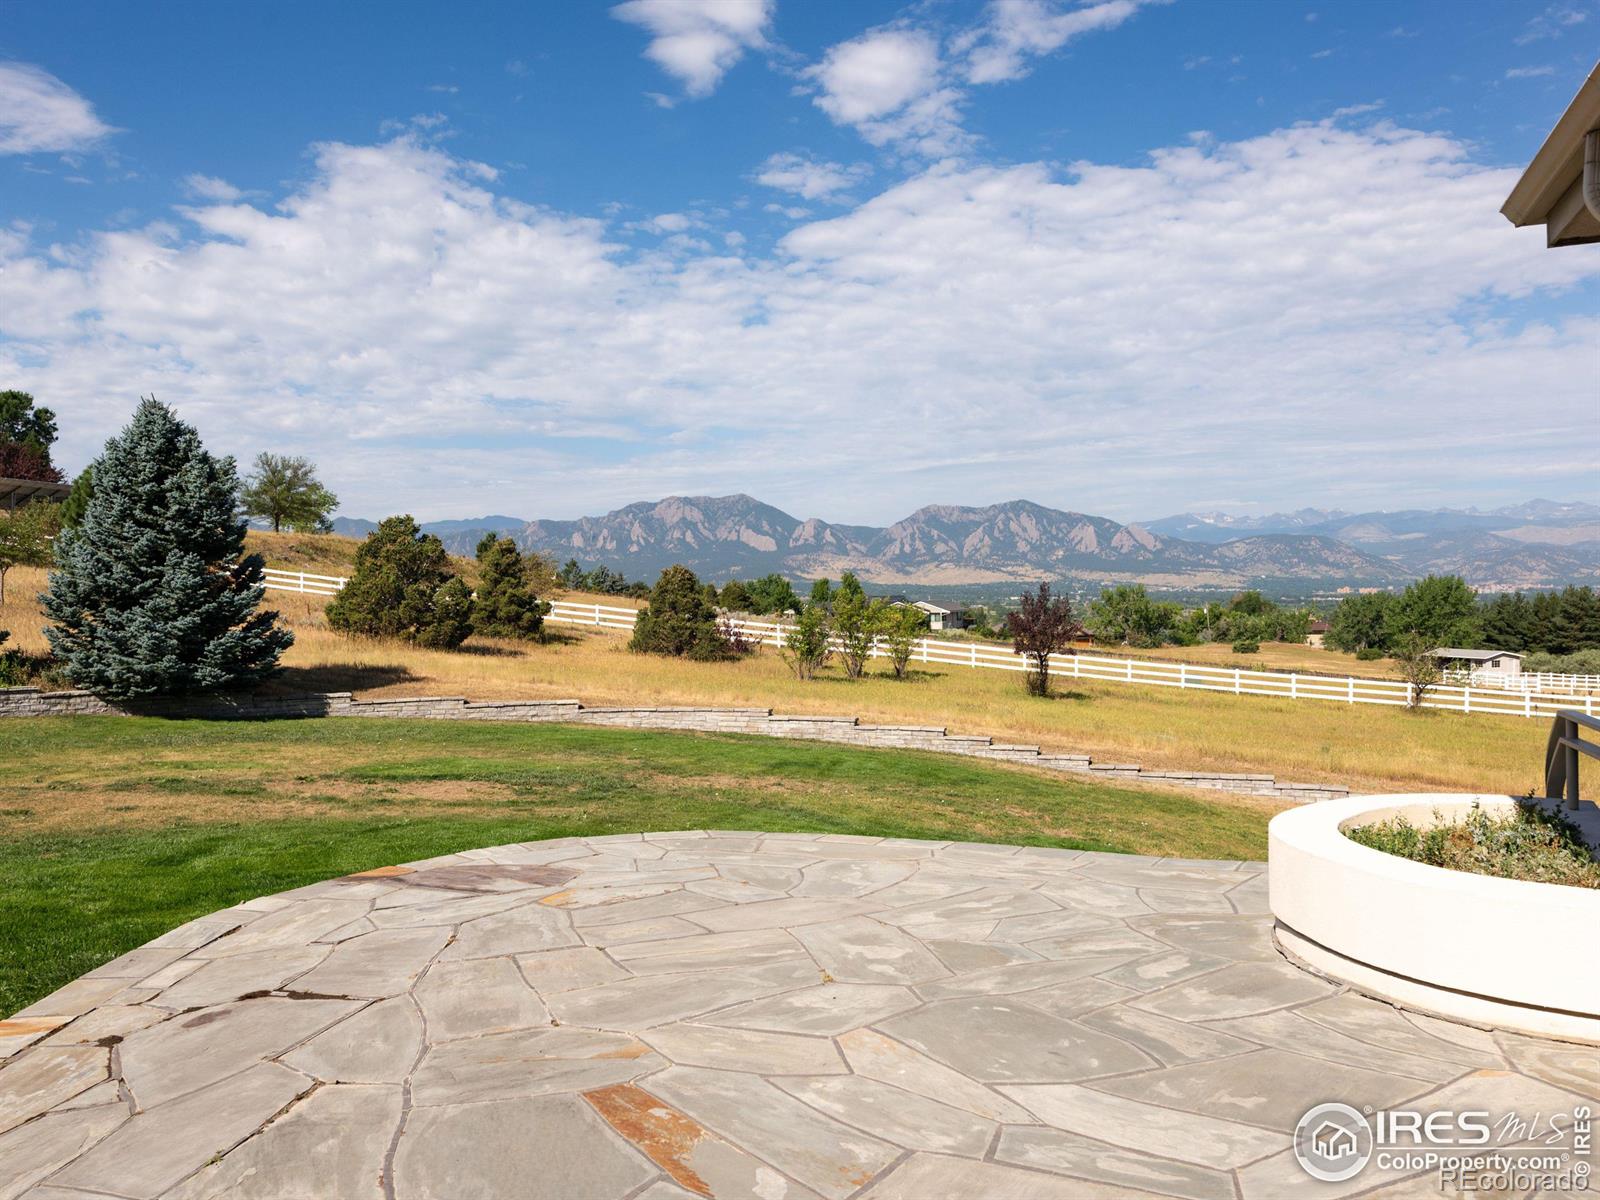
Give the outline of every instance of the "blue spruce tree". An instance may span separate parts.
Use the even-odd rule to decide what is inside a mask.
[[[263,592],[262,558],[242,555],[246,522],[239,516],[235,461],[206,453],[195,430],[153,398],[142,401],[131,423],[93,465],[94,489],[78,526],[63,532],[55,546],[56,567],[42,605],[53,623],[45,634],[73,683],[108,698],[125,699],[249,688],[277,672],[279,655],[293,643],[293,633],[276,625],[277,612],[257,611]]]

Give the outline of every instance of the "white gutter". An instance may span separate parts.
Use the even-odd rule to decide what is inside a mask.
[[[1588,131],[1585,137],[1584,148],[1584,162],[1582,180],[1582,196],[1587,209],[1596,219],[1600,219],[1600,128]]]

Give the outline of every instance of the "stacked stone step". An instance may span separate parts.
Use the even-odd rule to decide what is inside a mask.
[[[578,723],[627,728],[650,728],[718,733],[762,733],[771,710],[751,708],[716,708],[649,706],[611,707],[582,707],[572,719]]]

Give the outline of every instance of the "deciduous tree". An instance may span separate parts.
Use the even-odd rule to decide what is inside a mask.
[[[780,653],[800,680],[811,680],[826,663],[832,652],[830,638],[831,631],[829,614],[822,605],[807,605],[785,631]]]
[[[258,456],[241,495],[244,513],[269,521],[274,532],[279,532],[285,524],[297,532],[327,532],[331,527],[330,517],[337,505],[337,498],[317,479],[314,465],[305,457],[286,457],[264,452]]]
[[[1007,615],[1008,630],[1012,636],[1014,653],[1031,657],[1030,668],[1025,676],[1028,690],[1033,695],[1046,696],[1050,694],[1049,659],[1053,654],[1070,650],[1073,635],[1077,627],[1072,614],[1070,601],[1065,596],[1052,596],[1049,583],[1044,582],[1032,593],[1024,592],[1018,609]]]
[[[1430,645],[1427,639],[1415,632],[1406,632],[1396,638],[1391,655],[1403,680],[1408,684],[1408,706],[1413,709],[1420,709],[1429,690],[1442,680],[1441,663],[1434,651],[1437,647]]]
[[[920,611],[907,605],[889,607],[885,616],[883,634],[885,650],[895,679],[904,679],[918,639],[927,632],[926,618]]]
[[[59,483],[63,477],[51,462],[50,449],[57,436],[57,424],[53,413],[49,408],[36,407],[32,394],[16,390],[0,390],[0,477]]]
[[[1351,595],[1343,598],[1334,610],[1326,640],[1328,645],[1337,650],[1353,653],[1368,649],[1386,650],[1390,643],[1389,615],[1394,603],[1394,596],[1385,592]]]
[[[1476,594],[1459,576],[1430,576],[1409,585],[1391,606],[1386,620],[1391,645],[1398,646],[1406,634],[1414,634],[1431,648],[1450,646],[1474,648],[1481,640],[1481,626]]]
[[[760,614],[800,611],[802,604],[789,580],[780,574],[772,573],[749,582],[746,586],[751,602],[753,612]]]
[[[49,566],[52,556],[52,540],[61,528],[61,505],[34,501],[6,514],[0,514],[0,604],[5,603],[5,578],[13,566]]]
[[[885,628],[889,611],[888,603],[881,599],[869,600],[859,588],[847,592],[842,585],[834,600],[832,611],[833,628],[840,641],[839,654],[848,678],[855,679],[862,675],[874,649],[878,636]]]

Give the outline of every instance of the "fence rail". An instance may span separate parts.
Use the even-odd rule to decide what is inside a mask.
[[[264,572],[264,586],[271,589],[328,596],[336,595],[348,581],[343,577],[334,577],[268,568]]]
[[[1488,687],[1509,691],[1538,691],[1551,692],[1560,691],[1572,694],[1600,691],[1600,675],[1525,671],[1514,674],[1490,671],[1458,672],[1447,672],[1447,680],[1451,682],[1465,682],[1477,687]]]
[[[1050,672],[1053,680],[1082,679],[1292,699],[1406,707],[1412,702],[1412,685],[1401,681],[1359,677],[1296,674],[1091,655],[1065,654],[1052,658]],[[1600,708],[1596,695],[1546,694],[1531,690],[1443,684],[1426,689],[1419,707],[1458,712],[1548,719],[1565,710],[1577,710],[1591,716]],[[913,662],[1021,672],[1033,669],[1032,662],[1001,646],[923,638],[914,645]],[[548,619],[556,622],[631,631],[638,610],[595,603],[554,601]],[[266,587],[322,595],[335,595],[345,581],[341,578],[268,570]],[[742,635],[764,646],[782,646],[785,626],[776,622],[736,619],[730,622]],[[881,646],[874,649],[874,657],[886,656]]]

